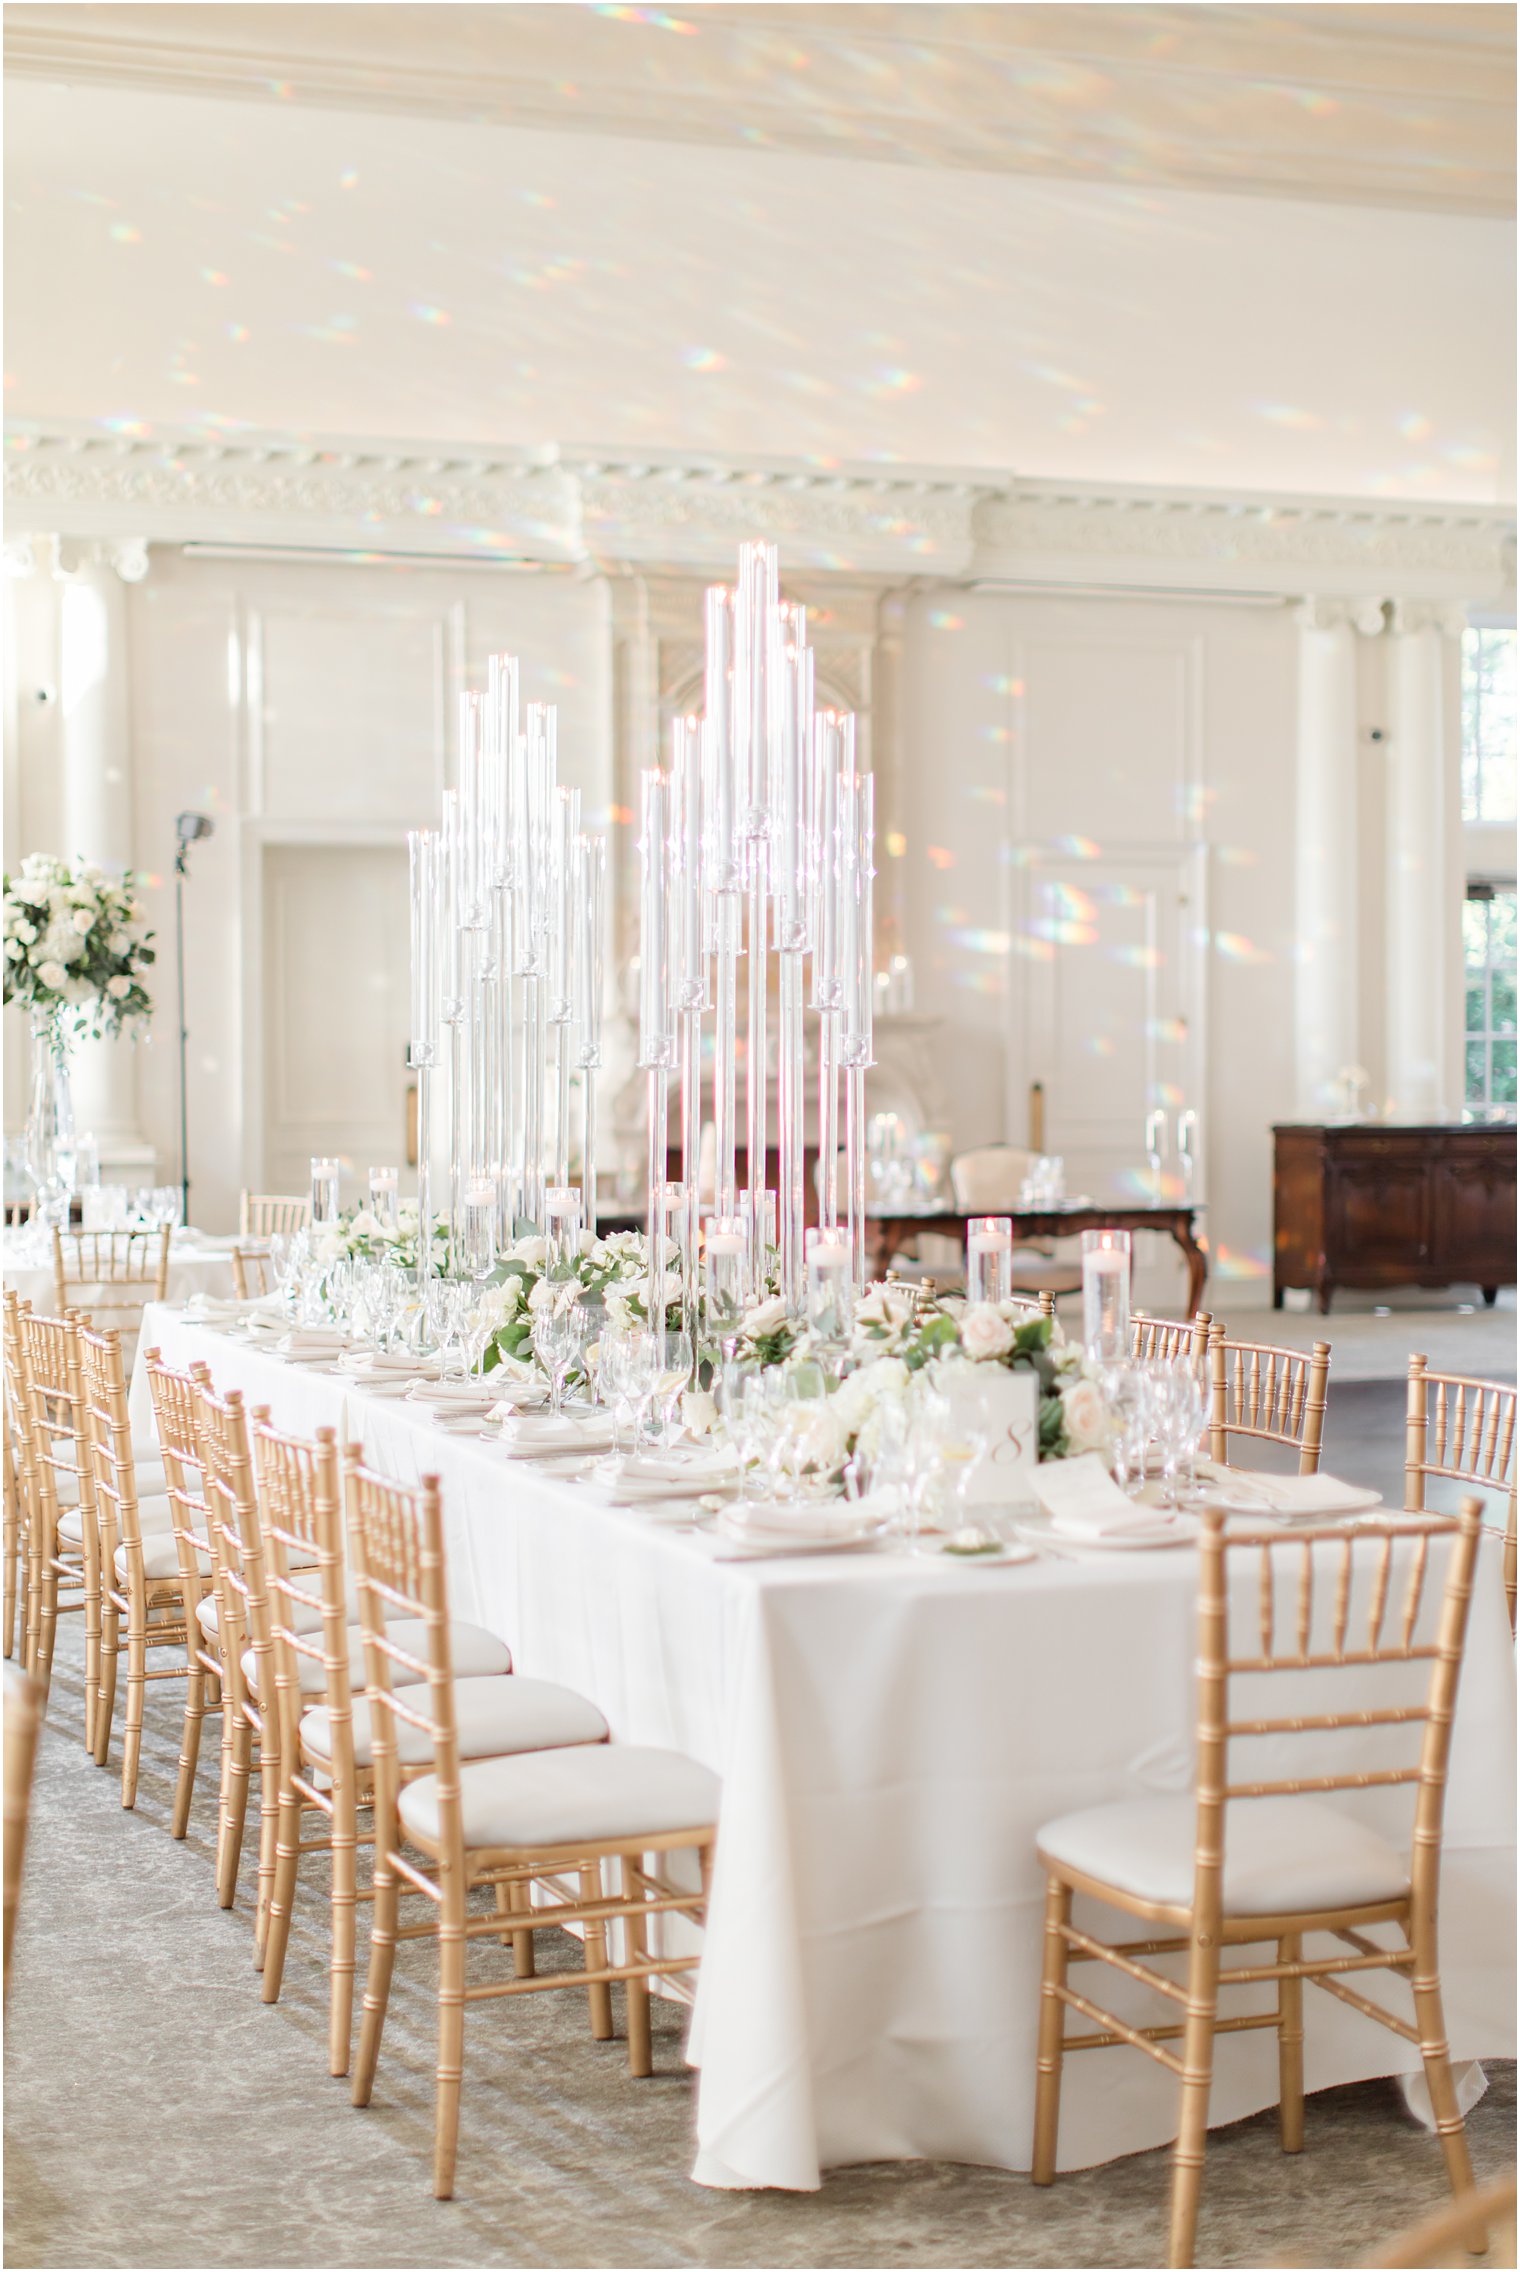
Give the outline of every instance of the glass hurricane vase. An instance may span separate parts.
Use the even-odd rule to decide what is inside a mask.
[[[60,1017],[37,1014],[32,1020],[32,1061],[30,1103],[25,1138],[25,1161],[35,1192],[39,1220],[66,1226],[76,1173],[75,1137],[67,1037]]]

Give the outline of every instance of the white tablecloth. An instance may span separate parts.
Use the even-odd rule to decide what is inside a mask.
[[[231,1266],[232,1239],[196,1233],[191,1240],[171,1239],[167,1293],[168,1303],[183,1303],[199,1292],[213,1298],[231,1298],[235,1292]],[[28,1235],[10,1233],[0,1248],[0,1268],[5,1286],[42,1313],[51,1313],[54,1305],[54,1277],[50,1244],[39,1252]],[[89,1307],[87,1290],[81,1306]]]
[[[453,1606],[509,1640],[522,1673],[563,1681],[596,1700],[620,1740],[677,1746],[716,1770],[725,1782],[717,1860],[692,2030],[699,2182],[722,2186],[816,2187],[822,2167],[920,2155],[1027,2169],[1031,2138],[1042,1903],[1034,1834],[1054,1814],[1112,1799],[1189,1787],[1192,1743],[1195,1561],[1184,1552],[978,1570],[881,1555],[725,1564],[708,1535],[674,1531],[469,1438],[447,1435],[410,1409],[153,1310],[143,1337],[178,1365],[203,1356],[221,1388],[238,1387],[294,1430],[336,1424],[389,1473],[444,1477]],[[1512,1654],[1497,1557],[1484,1550],[1454,1738],[1443,1888],[1443,1975],[1451,2050],[1457,2060],[1514,2055],[1514,1699]],[[1116,2051],[1068,2062],[1060,2136],[1062,2167],[1080,2167],[1164,2142],[1175,2133],[1176,2084],[1147,2059]],[[1309,1999],[1305,2070],[1309,2089],[1400,2070],[1413,2058],[1397,2038],[1324,1996]],[[1265,2029],[1220,2037],[1211,2115],[1222,2124],[1277,2101],[1277,2046]],[[1398,1836],[1407,1820],[1408,1795],[1376,1790],[1347,1801]],[[133,1428],[148,1414],[139,1369]],[[1311,1772],[1299,1739],[1287,1772]],[[1114,2007],[1139,2011],[1118,1981]]]

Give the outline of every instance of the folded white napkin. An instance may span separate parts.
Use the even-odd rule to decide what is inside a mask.
[[[737,1471],[737,1459],[727,1447],[691,1451],[685,1455],[642,1452],[622,1456],[617,1465],[620,1479],[638,1482],[681,1483],[700,1480],[705,1483],[733,1476]]]
[[[483,1412],[494,1403],[496,1391],[487,1381],[476,1379],[458,1380],[415,1380],[407,1393],[413,1401],[442,1408],[466,1408]]]
[[[220,1298],[198,1292],[185,1305],[185,1316],[192,1321],[216,1322],[239,1318],[244,1315],[248,1304],[235,1298]]]
[[[1376,1496],[1364,1487],[1351,1485],[1329,1475],[1287,1476],[1259,1471],[1223,1469],[1216,1472],[1222,1498],[1238,1505],[1260,1505],[1264,1513],[1293,1518],[1331,1517],[1365,1508],[1376,1503]]]
[[[295,1357],[337,1356],[347,1345],[347,1336],[340,1329],[314,1327],[294,1329],[286,1334],[275,1344],[280,1354]]]
[[[524,1454],[563,1449],[592,1451],[604,1448],[612,1441],[612,1421],[610,1413],[591,1412],[584,1415],[563,1414],[559,1416],[516,1414],[504,1422],[500,1440],[511,1452]]]
[[[379,1376],[424,1379],[437,1374],[439,1360],[402,1353],[383,1353],[367,1349],[347,1350],[338,1362],[340,1371],[358,1376]]]
[[[1036,1495],[1051,1517],[1052,1529],[1065,1536],[1088,1541],[1155,1530],[1162,1519],[1155,1510],[1136,1505],[1115,1485],[1098,1455],[1086,1454],[1074,1459],[1039,1464],[1032,1480]]]
[[[784,1502],[748,1502],[720,1517],[726,1526],[746,1536],[762,1539],[848,1539],[873,1529],[875,1519],[861,1504],[840,1499],[792,1505]]]
[[[489,1380],[498,1399],[507,1407],[540,1401],[546,1393],[546,1382],[535,1366],[521,1365],[507,1359],[483,1377]]]

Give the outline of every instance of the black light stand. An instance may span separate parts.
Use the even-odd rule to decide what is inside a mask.
[[[190,1220],[188,1159],[187,1028],[186,1011],[184,942],[184,881],[188,871],[188,853],[192,842],[211,837],[214,823],[207,815],[186,811],[177,816],[176,829],[178,842],[174,865],[179,1034],[178,1047],[180,1140],[180,1178],[182,1202],[182,1224],[188,1228]]]

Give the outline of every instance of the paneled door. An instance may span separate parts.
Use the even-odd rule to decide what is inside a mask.
[[[360,1196],[370,1164],[398,1164],[404,1157],[407,1024],[409,1019],[409,933],[407,863],[404,850],[388,846],[272,845],[263,852],[263,1182],[266,1190],[305,1191],[314,1155],[336,1156],[345,1160],[345,1203]]]
[[[1179,847],[1143,847],[1076,858],[1051,850],[1028,848],[1017,871],[1009,1124],[1016,1141],[1027,1128],[1030,1083],[1044,1085],[1046,1150],[1064,1156],[1068,1194],[1128,1200],[1152,1196],[1144,1143],[1146,1115],[1159,1106],[1173,1129],[1178,1109],[1201,1101],[1202,852]]]

